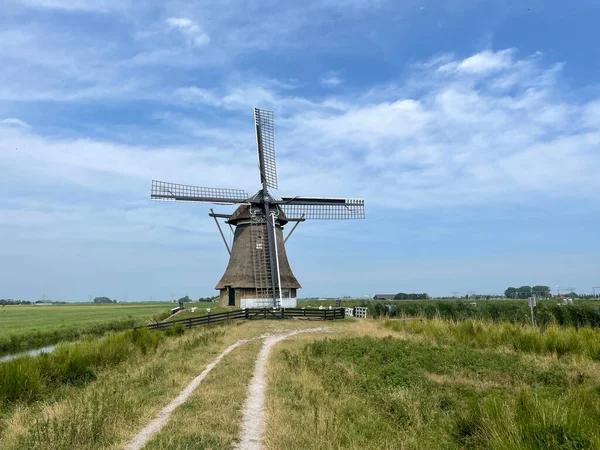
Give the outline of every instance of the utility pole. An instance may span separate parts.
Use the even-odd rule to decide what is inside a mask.
[[[560,295],[560,291],[567,291],[568,293],[575,292],[576,287],[575,289],[574,287],[562,288],[558,289],[558,286],[557,288],[557,295],[561,296]]]

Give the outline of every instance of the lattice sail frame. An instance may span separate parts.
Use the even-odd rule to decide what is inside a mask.
[[[151,191],[151,199],[162,201],[182,201],[199,202],[222,203],[228,203],[233,204],[245,201],[249,196],[245,191],[237,189],[211,188],[171,183],[153,180]]]
[[[336,203],[324,199],[323,203],[313,202],[304,204],[300,203],[294,203],[286,204],[284,199],[284,203],[280,205],[287,218],[298,218],[302,217],[306,219],[323,220],[342,220],[365,219],[364,199],[341,199]]]
[[[255,126],[257,135],[257,146],[262,144],[262,149],[264,166],[261,167],[259,155],[259,169],[263,174],[268,187],[278,190],[278,184],[275,157],[274,132],[274,116],[272,111],[262,110],[254,107]]]

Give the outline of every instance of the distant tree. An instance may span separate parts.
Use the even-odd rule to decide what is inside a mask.
[[[101,304],[110,303],[116,303],[116,300],[111,300],[110,298],[106,297],[96,297],[95,299],[94,297],[93,303]]]
[[[521,286],[518,290],[518,297],[522,299],[526,299],[532,296],[533,293],[532,290],[531,286]]]
[[[185,295],[187,296],[178,299],[178,301],[179,303],[184,302],[184,303],[187,302],[192,302],[192,301],[189,297],[189,296]]]
[[[512,299],[517,298],[517,292],[518,292],[517,288],[513,287],[508,287],[504,292],[504,294],[506,298],[510,298]]]
[[[4,299],[0,299],[0,305],[4,306],[9,305],[29,305],[33,303],[30,301],[24,300]]]
[[[533,294],[534,294],[538,297],[544,298],[548,298],[551,296],[551,292],[550,287],[541,285],[537,285],[532,287]]]

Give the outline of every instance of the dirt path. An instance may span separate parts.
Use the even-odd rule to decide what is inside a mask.
[[[199,386],[202,381],[215,366],[220,362],[222,358],[239,346],[248,340],[240,340],[227,348],[216,358],[211,363],[207,365],[204,371],[190,382],[181,393],[161,410],[157,417],[153,420],[144,428],[126,445],[125,450],[141,450],[149,441],[167,422],[172,412],[179,406],[184,403],[194,390]]]
[[[249,393],[243,411],[243,418],[242,425],[241,440],[236,448],[239,450],[260,450],[262,447],[260,440],[262,433],[262,426],[264,414],[266,381],[265,376],[266,363],[270,352],[274,345],[283,340],[300,333],[313,332],[325,332],[328,328],[314,328],[310,329],[298,330],[289,333],[267,337],[258,355],[253,375],[248,388]]]

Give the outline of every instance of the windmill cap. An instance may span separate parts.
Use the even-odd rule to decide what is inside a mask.
[[[236,209],[227,222],[232,225],[236,225],[242,221],[246,221],[251,219],[250,205],[242,205]],[[277,220],[278,224],[282,226],[288,223],[287,218],[282,209],[277,205],[278,215]]]

